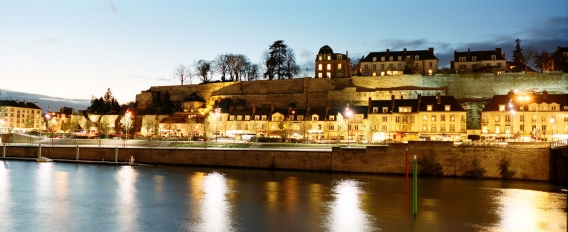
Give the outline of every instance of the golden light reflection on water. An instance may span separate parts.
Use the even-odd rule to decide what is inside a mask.
[[[11,175],[9,167],[9,163],[3,160],[2,159],[2,164],[0,167],[0,215],[3,215],[1,226],[2,230],[10,231],[13,227],[12,223],[13,219],[12,218],[11,209],[14,204],[12,201],[10,193],[11,189],[11,185],[10,178],[11,180]]]
[[[164,191],[165,177],[161,175],[156,175],[153,177],[154,183],[154,198],[159,201],[163,201],[164,199],[164,195],[165,195]]]
[[[190,183],[191,189],[190,196],[196,207],[188,209],[191,220],[195,224],[189,225],[191,231],[232,231],[236,230],[232,218],[232,208],[228,199],[231,187],[229,182],[223,174],[216,172],[206,173],[198,172],[190,176]]]
[[[266,200],[267,204],[267,210],[271,212],[277,211],[278,207],[278,196],[280,187],[278,182],[270,181],[265,183]]]
[[[325,219],[324,226],[327,231],[376,231],[380,229],[373,227],[373,217],[362,210],[361,201],[360,196],[364,194],[360,187],[360,182],[352,180],[341,180],[332,187],[332,195],[335,197],[330,206],[331,208]]]
[[[137,224],[138,215],[140,210],[139,208],[139,204],[137,200],[137,190],[135,185],[138,177],[137,171],[131,166],[121,166],[116,176],[117,184],[118,182],[117,197],[117,201],[118,219],[120,231],[134,230],[135,231],[138,229]]]
[[[515,189],[499,189],[498,193],[495,197],[499,205],[498,213],[500,217],[499,225],[495,227],[503,231],[566,231],[566,213],[562,210],[566,209],[566,194],[558,193],[543,192],[531,190]]]

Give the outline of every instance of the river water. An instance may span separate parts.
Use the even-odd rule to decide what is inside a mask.
[[[0,160],[0,231],[350,231],[567,231],[567,194],[560,189],[567,188],[546,183],[490,180],[475,180],[444,178],[418,178],[418,213],[415,218],[412,211],[412,176],[407,184],[405,176],[394,176],[336,173],[327,173],[176,166],[162,166],[140,167],[62,163],[37,163],[33,162]]]

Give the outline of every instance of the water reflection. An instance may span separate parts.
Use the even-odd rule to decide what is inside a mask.
[[[230,186],[227,179],[223,174],[216,172],[207,173],[199,172],[195,172],[190,178],[191,191],[190,196],[196,208],[190,208],[188,213],[193,223],[190,223],[188,230],[191,231],[235,231],[236,229],[232,217],[232,208],[228,200],[228,196],[230,193]]]
[[[325,231],[375,231],[380,229],[374,227],[373,217],[362,210],[361,201],[361,196],[365,194],[361,189],[361,184],[363,183],[353,180],[341,180],[332,187],[332,194],[334,198],[330,205],[331,209],[324,222]]]
[[[2,230],[6,230],[8,231],[12,230],[13,226],[12,224],[13,220],[12,218],[11,209],[14,205],[12,201],[10,193],[11,191],[11,173],[8,162],[2,160],[3,165],[0,166],[0,215],[2,215],[2,222],[0,223]]]
[[[137,223],[138,214],[140,213],[139,204],[137,197],[138,191],[135,185],[138,177],[137,171],[131,166],[121,166],[115,177],[118,183],[117,195],[116,200],[116,210],[118,211],[117,220],[117,224],[119,228],[119,231],[138,231],[139,227]]]
[[[496,189],[496,199],[499,204],[498,212],[500,216],[499,225],[495,226],[505,231],[566,231],[566,213],[562,211],[566,208],[566,195],[559,193],[550,193],[537,191],[517,189]],[[563,222],[563,224],[559,224],[554,222]]]

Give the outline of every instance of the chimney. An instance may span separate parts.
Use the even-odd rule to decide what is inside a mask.
[[[270,114],[274,113],[275,107],[274,105],[271,105],[271,109]]]
[[[509,94],[507,94],[510,99],[513,99],[514,97],[514,90],[511,89],[508,93]]]
[[[548,94],[546,90],[543,90],[543,100],[546,100],[548,96]]]
[[[431,47],[430,46],[429,51],[431,54],[434,54],[434,49],[435,48]]]
[[[500,48],[496,48],[495,52],[499,55],[503,54],[502,53],[502,49]]]
[[[391,107],[392,105],[391,112],[393,107],[394,109],[395,103],[395,96],[393,95],[391,95]]]
[[[418,100],[417,113],[420,109],[422,95],[420,94],[418,94]]]
[[[348,58],[349,57],[348,52],[346,49],[346,58]]]
[[[470,57],[470,48],[468,48],[468,57]]]
[[[252,108],[252,115],[255,115],[257,108],[257,107],[255,104]]]
[[[505,60],[506,58],[506,53],[502,53],[502,56]]]
[[[386,51],[387,55],[385,56],[389,56],[390,50],[388,48]]]
[[[403,50],[403,53],[406,59],[407,50],[405,47]]]
[[[439,92],[436,94],[437,104],[441,104],[441,97]]]

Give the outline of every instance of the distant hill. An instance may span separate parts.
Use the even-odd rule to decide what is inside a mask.
[[[0,89],[0,99],[5,100],[16,100],[32,102],[38,102],[39,106],[44,112],[48,110],[48,107],[52,111],[59,111],[60,108],[64,107],[70,107],[76,110],[83,110],[87,109],[90,105],[90,99],[70,99],[52,96],[43,95],[31,93],[19,92],[4,89]]]

